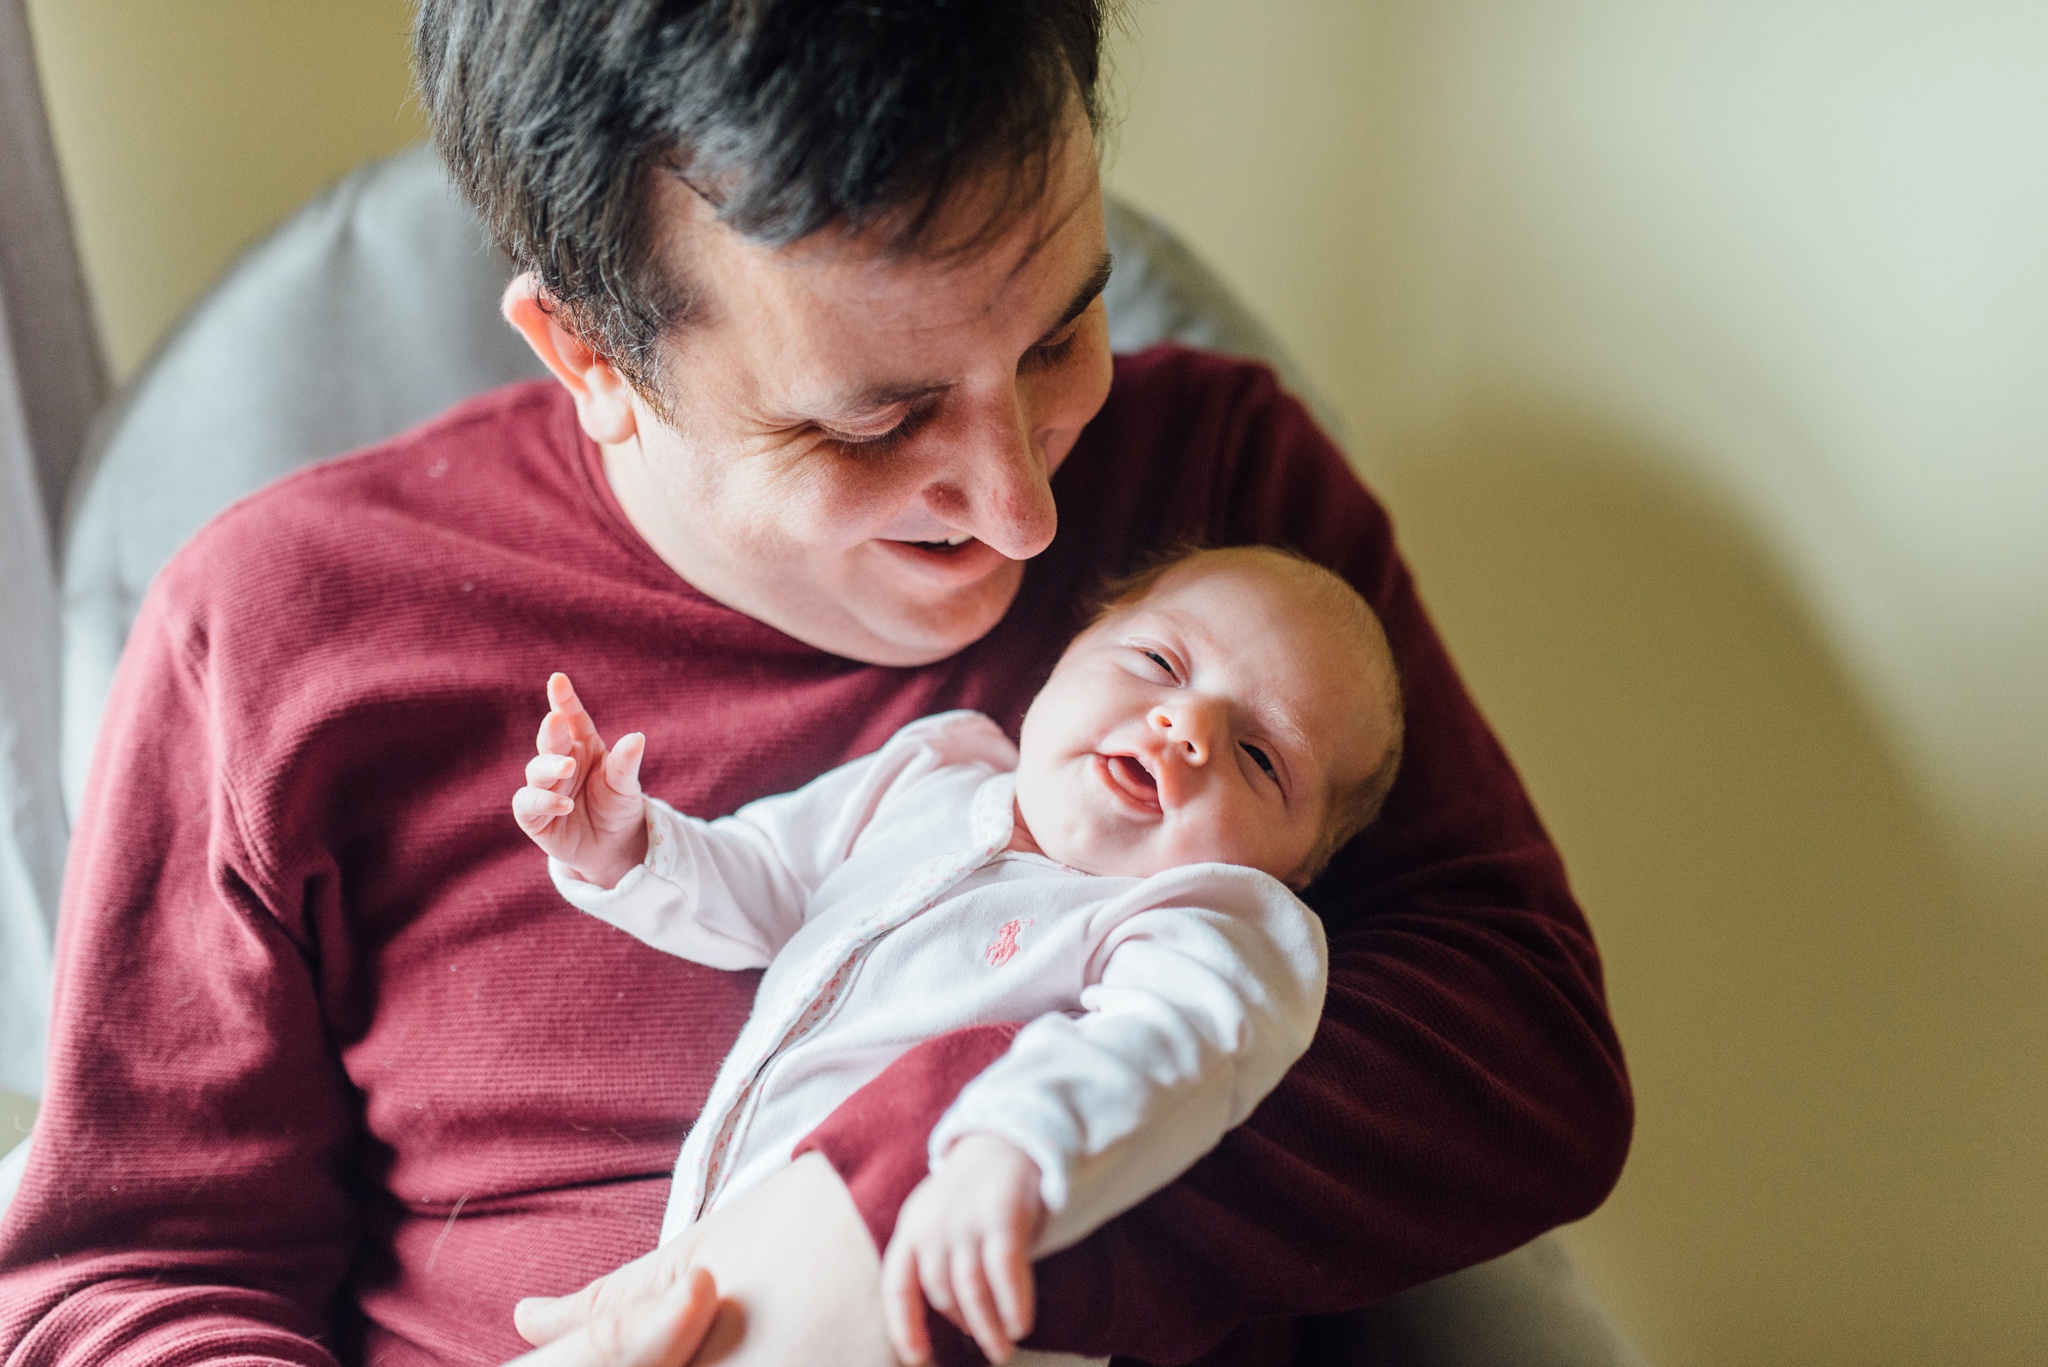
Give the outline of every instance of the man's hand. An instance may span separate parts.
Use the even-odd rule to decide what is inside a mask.
[[[695,1367],[897,1367],[882,1320],[878,1255],[850,1195],[822,1154],[810,1153],[654,1251],[566,1297],[522,1300],[515,1313],[515,1326],[528,1341],[549,1346],[605,1320],[632,1314],[634,1307],[672,1297],[695,1269],[709,1270],[722,1298],[709,1333],[691,1361]],[[580,1358],[542,1363],[542,1367],[615,1367],[611,1362]]]
[[[644,733],[630,733],[608,750],[565,673],[551,675],[546,689],[551,708],[539,730],[536,757],[526,765],[526,785],[515,792],[512,805],[517,824],[548,854],[569,867],[579,879],[609,889],[646,858],[645,801],[637,778],[645,744]]]
[[[702,1345],[720,1304],[711,1275],[694,1267],[670,1283],[665,1293],[618,1303],[568,1331],[540,1339],[521,1328],[523,1336],[540,1346],[516,1359],[507,1367],[684,1367]]]
[[[990,1133],[966,1134],[947,1151],[937,1170],[915,1188],[901,1209],[882,1267],[884,1310],[893,1347],[904,1364],[923,1364],[931,1358],[924,1302],[971,1335],[992,1363],[1006,1362],[1035,1320],[1034,1285],[1029,1256],[1047,1217],[1040,1193],[1041,1170],[1022,1150]]]

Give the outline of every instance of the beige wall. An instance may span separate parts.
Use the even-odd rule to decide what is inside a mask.
[[[117,380],[132,373],[167,329],[240,252],[315,191],[367,157],[394,150],[422,136],[423,124],[412,102],[405,42],[411,7],[403,0],[27,0],[26,7],[79,246],[106,352]],[[35,1110],[30,1100],[0,1089],[0,1154],[11,1149]]]
[[[1525,0],[1170,0],[1140,6],[1119,63],[1130,109],[1110,181],[1175,221],[1272,322],[1342,414],[1361,465],[1390,502],[1444,629],[1556,830],[1602,940],[1642,1107],[1636,1152],[1614,1201],[1571,1236],[1612,1305],[1661,1364],[2029,1364],[2048,1358],[2048,995],[2048,687],[2048,156],[2048,12],[2031,4]],[[410,138],[398,2],[31,3],[89,269],[117,364],[124,370],[236,249],[343,166]]]
[[[403,0],[30,0],[27,6],[88,281],[95,293],[104,342],[117,376],[131,373],[164,331],[241,250],[316,190],[366,157],[395,149],[421,136],[423,126],[412,102],[405,39],[411,9]]]
[[[1345,416],[1360,464],[1388,497],[1435,611],[1558,835],[1600,936],[1640,1098],[1638,1142],[1620,1191],[1572,1237],[1615,1308],[1662,1365],[2048,1361],[2048,894],[2048,91],[2048,12],[2039,5],[1606,0],[1269,3],[1173,0],[1141,6],[1122,65],[1130,112],[1110,181],[1171,218],[1261,307]]]

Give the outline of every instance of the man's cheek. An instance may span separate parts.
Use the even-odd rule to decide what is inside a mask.
[[[863,469],[852,461],[817,452],[813,465],[796,478],[785,481],[776,488],[763,491],[763,500],[776,509],[785,526],[820,544],[851,544],[876,536],[917,497],[916,483],[903,472],[879,468]]]

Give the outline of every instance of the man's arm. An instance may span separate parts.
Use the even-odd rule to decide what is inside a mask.
[[[305,923],[281,921],[262,890],[269,874],[253,861],[220,770],[219,728],[210,725],[200,630],[166,612],[159,593],[138,620],[108,708],[99,761],[77,828],[58,938],[49,1080],[28,1171],[0,1229],[0,1355],[15,1363],[152,1363],[220,1357],[331,1367],[329,1310],[360,1231],[360,1207],[342,1187],[353,1130],[348,1087],[323,1033]]]
[[[333,926],[334,879],[305,878],[297,913],[271,889],[276,873],[252,848],[224,767],[204,621],[183,617],[155,593],[137,621],[107,711],[99,758],[77,830],[61,928],[50,1079],[24,1179],[0,1224],[0,1359],[19,1367],[225,1362],[334,1367],[348,1355],[330,1314],[364,1232],[364,1213],[346,1181],[358,1140],[349,1087],[319,1014],[319,922]],[[708,1278],[683,1276],[631,1304],[612,1307],[519,1361],[521,1367],[683,1367],[706,1337],[719,1299]]]

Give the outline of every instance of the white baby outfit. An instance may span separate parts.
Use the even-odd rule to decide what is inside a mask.
[[[659,949],[723,969],[765,968],[753,1009],[682,1149],[662,1240],[788,1163],[793,1146],[861,1086],[917,1043],[972,1024],[1029,1020],[1006,1053],[961,1092],[930,1137],[934,1163],[961,1134],[987,1129],[1017,1145],[1038,1163],[1049,1220],[1034,1256],[1067,1246],[1172,1180],[1245,1118],[1309,1044],[1320,1015],[1328,965],[1320,923],[1280,881],[1256,870],[1210,862],[1143,878],[1084,875],[1041,856],[1009,851],[1017,748],[987,716],[958,710],[910,723],[876,752],[711,823],[648,800],[649,855],[609,892],[578,880],[551,860],[555,883],[569,901]]]

